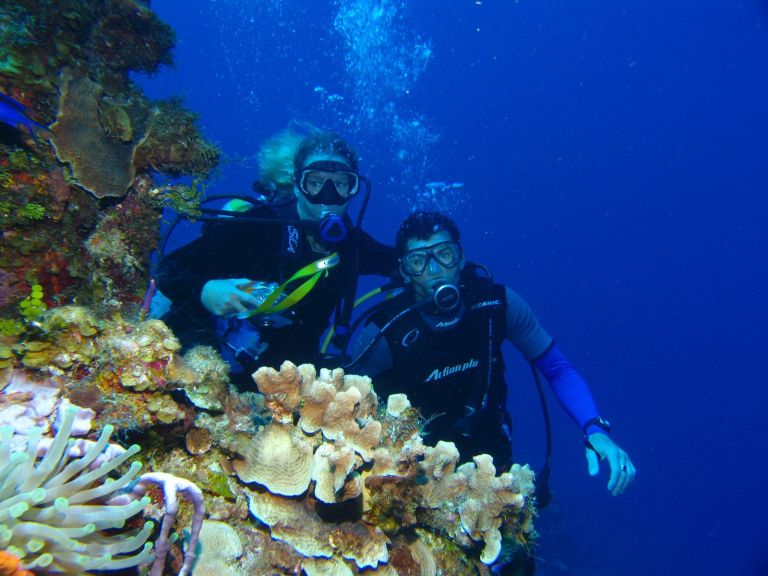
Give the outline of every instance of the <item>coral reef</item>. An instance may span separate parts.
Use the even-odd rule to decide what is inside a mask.
[[[88,406],[75,412],[71,434],[90,434],[91,424],[102,430],[115,426],[118,437],[140,444],[147,467],[179,478],[169,485],[192,501],[194,510],[178,509],[179,525],[201,525],[203,503],[209,520],[228,523],[227,537],[236,552],[218,554],[206,548],[204,535],[199,563],[203,572],[294,574],[434,574],[483,575],[500,553],[502,540],[526,547],[533,537],[532,474],[527,467],[514,466],[509,472],[497,475],[490,457],[482,454],[459,467],[459,455],[453,443],[422,444],[420,415],[404,395],[393,395],[382,408],[368,378],[286,362],[279,371],[263,367],[254,376],[261,393],[239,393],[228,385],[226,365],[212,348],[200,347],[181,356],[178,341],[161,321],[104,317],[85,307],[65,306],[45,310],[35,324],[2,351],[5,367],[0,369],[0,426],[13,424],[17,443],[36,427],[44,437],[62,426],[54,415],[72,405]],[[194,550],[183,538],[174,543],[167,514],[153,505],[146,506],[142,515],[166,524],[158,534],[166,559],[155,567],[153,574],[188,572]],[[168,504],[171,520],[175,511],[173,499],[151,489],[148,478],[126,489],[134,501],[145,495]],[[183,562],[179,545],[186,542],[187,557]],[[121,453],[113,448],[110,459]],[[116,497],[109,504],[124,503]]]
[[[121,117],[127,126],[116,138],[102,127],[100,122],[99,105],[104,93],[103,87],[86,76],[79,76],[69,69],[63,69],[61,83],[61,95],[57,120],[51,127],[53,133],[52,142],[59,160],[70,165],[73,182],[99,198],[124,196],[133,182],[136,172],[133,161],[136,148],[144,139],[146,131],[133,129],[127,114],[123,112]]]
[[[8,366],[0,372],[0,501],[0,547],[22,560],[23,567],[48,572],[80,574],[87,570],[117,570],[152,560],[151,547],[146,543],[153,535],[153,523],[149,522],[129,535],[113,532],[128,522],[150,503],[150,482],[162,485],[164,507],[155,514],[162,519],[160,532],[155,539],[155,559],[150,575],[159,576],[164,573],[166,556],[174,549],[169,534],[179,508],[176,494],[184,495],[193,505],[191,536],[179,575],[189,574],[195,555],[195,541],[204,517],[204,504],[201,491],[188,479],[160,473],[147,473],[133,481],[141,465],[135,462],[118,480],[107,476],[140,449],[136,443],[127,450],[108,442],[116,423],[124,426],[117,432],[123,436],[128,428],[148,430],[167,421],[152,411],[152,403],[161,400],[174,415],[170,422],[184,422],[185,408],[176,404],[169,394],[148,391],[170,386],[175,358],[178,342],[160,321],[149,320],[136,324],[98,319],[85,308],[63,307],[47,311],[40,321],[38,340],[22,340],[12,347]],[[95,441],[85,439],[67,440],[90,432],[92,422],[100,422],[101,433]],[[136,379],[137,368],[154,373],[151,385]],[[91,407],[82,410],[69,401],[76,398]],[[117,410],[126,411],[121,418],[116,418]],[[51,440],[51,428],[58,430]]]
[[[26,0],[12,0],[3,3],[0,13],[0,43],[5,48],[0,59],[0,73],[28,91],[52,90],[55,86],[53,78],[62,67],[77,65],[82,66],[92,78],[102,78],[111,86],[115,88],[128,82],[127,73],[132,70],[152,73],[161,65],[171,63],[171,51],[175,40],[173,30],[159,19],[144,2],[136,0],[107,0],[96,4],[82,0],[39,3]]]
[[[130,71],[150,73],[170,63],[175,33],[144,2],[136,0],[107,0],[95,4],[84,0],[36,3],[25,0],[10,0],[0,5],[0,90],[27,107],[30,117],[51,129],[40,128],[34,137],[3,124],[0,136],[0,258],[0,322],[6,332],[22,321],[15,308],[35,284],[43,286],[46,306],[76,302],[115,308],[138,303],[149,281],[148,255],[157,247],[159,217],[164,206],[185,206],[187,214],[195,214],[204,185],[165,184],[160,188],[152,182],[157,175],[203,179],[215,168],[221,152],[199,133],[196,116],[185,110],[180,101],[150,102],[130,79]],[[172,192],[157,195],[156,190],[167,188]]]
[[[493,564],[501,550],[502,534],[524,544],[533,537],[533,472],[516,464],[509,472],[497,475],[490,455],[480,455],[458,468],[459,454],[452,443],[439,442],[435,447],[424,446],[418,433],[417,414],[402,395],[391,397],[386,415],[379,420],[378,401],[368,378],[323,369],[318,376],[311,365],[295,366],[286,361],[279,372],[269,368],[261,368],[253,375],[272,417],[249,444],[239,449],[242,459],[233,463],[240,482],[259,486],[245,491],[252,516],[268,526],[273,539],[286,543],[308,561],[311,573],[356,573],[390,565],[390,549],[398,549],[397,562],[412,562],[426,570],[434,563],[450,573],[457,558],[431,553],[431,544],[447,537],[471,557],[478,544],[483,545],[475,566]]]
[[[176,176],[189,174],[195,177],[206,178],[218,163],[221,152],[216,146],[202,139],[196,126],[198,117],[184,108],[179,98],[157,102],[150,118],[146,136],[136,152],[136,166],[140,169],[150,169]]]
[[[232,576],[241,576],[242,572],[232,569],[231,565],[243,556],[244,550],[241,539],[236,530],[224,522],[209,520],[204,522],[200,534],[200,554],[195,565],[194,572],[195,576],[218,576],[224,574]]]

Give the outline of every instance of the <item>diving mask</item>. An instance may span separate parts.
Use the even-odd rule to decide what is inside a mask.
[[[445,268],[452,269],[461,261],[461,248],[457,242],[451,240],[442,242],[423,248],[418,248],[407,252],[400,258],[402,270],[407,276],[419,276],[424,273],[432,259]]]
[[[299,189],[308,201],[314,204],[337,205],[345,204],[359,192],[359,175],[351,170],[343,163],[335,161],[319,161],[312,163],[297,173],[296,181]]]

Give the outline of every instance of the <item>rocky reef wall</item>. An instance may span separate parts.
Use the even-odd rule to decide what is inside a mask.
[[[42,287],[42,301],[47,307],[75,302],[117,309],[140,301],[148,285],[149,257],[157,245],[160,214],[164,206],[182,206],[194,212],[204,180],[216,167],[221,151],[199,133],[196,116],[184,108],[180,100],[150,101],[130,78],[130,72],[151,73],[172,62],[174,31],[157,17],[147,3],[137,0],[84,1],[80,0],[48,1],[9,0],[0,6],[0,91],[23,106],[26,128],[2,114],[0,133],[0,332],[18,330],[19,303],[31,294],[33,285]],[[186,178],[186,185],[167,185],[166,178]],[[155,184],[162,177],[164,185]]]

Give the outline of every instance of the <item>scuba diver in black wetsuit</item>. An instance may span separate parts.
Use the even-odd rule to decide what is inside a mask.
[[[167,256],[160,263],[157,280],[159,290],[172,301],[172,308],[163,318],[187,347],[197,344],[217,345],[231,364],[239,386],[254,389],[249,374],[261,365],[279,366],[284,360],[322,365],[319,340],[335,310],[337,328],[344,325],[343,304],[353,301],[358,274],[376,274],[390,277],[397,274],[397,262],[395,250],[376,241],[354,224],[346,211],[367,181],[358,174],[357,154],[349,145],[335,134],[317,131],[302,140],[293,158],[293,194],[289,201],[254,205],[235,215],[231,213],[206,224],[200,237]]]
[[[381,399],[393,393],[405,393],[426,420],[427,439],[454,441],[464,461],[480,453],[492,454],[497,470],[503,471],[512,464],[510,419],[506,408],[507,395],[501,346],[504,340],[510,341],[549,382],[563,407],[583,433],[590,476],[599,473],[599,460],[606,460],[611,470],[607,489],[614,495],[622,494],[635,478],[636,470],[628,454],[609,437],[610,425],[599,414],[587,384],[545,331],[526,302],[508,287],[493,283],[482,267],[466,262],[461,248],[458,228],[451,219],[439,213],[417,212],[408,217],[398,228],[396,246],[406,290],[376,307],[353,338],[347,371],[370,376]],[[500,570],[502,574],[532,574],[533,559],[519,553],[510,564]]]

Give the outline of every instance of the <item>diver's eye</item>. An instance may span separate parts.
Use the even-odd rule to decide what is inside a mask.
[[[306,180],[305,184],[310,191],[316,192],[322,189],[322,187],[324,184],[324,180],[311,178]]]
[[[349,177],[344,177],[337,178],[333,180],[333,181],[336,188],[339,193],[348,193],[350,186],[350,181]]]
[[[436,251],[435,255],[438,260],[442,263],[449,263],[453,260],[454,256],[453,250],[446,246]]]
[[[408,261],[409,266],[414,270],[420,270],[425,267],[426,259],[426,255],[419,253],[414,253],[409,256]]]

